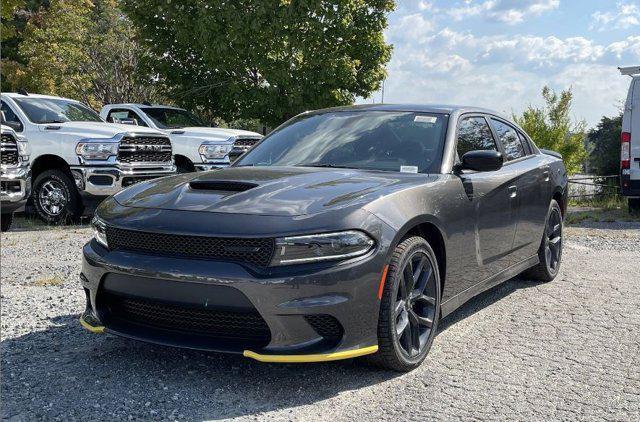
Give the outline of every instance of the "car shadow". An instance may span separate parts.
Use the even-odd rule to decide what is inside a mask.
[[[0,341],[3,371],[1,383],[3,394],[2,418],[15,418],[19,420],[44,419],[119,419],[128,417],[148,419],[222,419],[259,414],[273,410],[290,409],[328,399],[344,392],[386,382],[403,374],[371,368],[355,360],[313,364],[264,364],[236,355],[209,353],[151,345],[108,335],[91,335],[78,325],[78,315],[66,315],[52,318],[49,328]],[[441,322],[440,332],[519,289],[535,286],[532,282],[513,279],[484,293],[468,302]],[[6,316],[3,324],[11,323]],[[435,361],[424,365],[436,365]]]

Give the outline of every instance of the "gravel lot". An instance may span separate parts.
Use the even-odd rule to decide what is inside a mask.
[[[90,236],[89,228],[75,227],[47,229],[33,228],[1,234],[1,311],[2,417],[11,420],[100,420],[163,419],[196,420],[233,418],[286,420],[333,419],[519,419],[577,419],[640,420],[640,223],[594,223],[590,226],[567,228],[562,272],[554,282],[544,285],[516,278],[481,295],[445,319],[427,361],[417,370],[405,375],[371,369],[353,361],[323,364],[289,365],[263,364],[235,356],[201,353],[148,345],[105,335],[91,335],[77,324],[84,300],[78,281],[81,246]]]

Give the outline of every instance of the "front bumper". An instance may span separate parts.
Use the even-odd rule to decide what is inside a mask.
[[[0,191],[0,200],[3,213],[11,212],[20,207],[25,203],[29,196],[31,191],[31,169],[27,166],[16,167],[2,168],[0,179],[1,186]]]
[[[72,166],[71,169],[74,180],[78,189],[82,195],[101,197],[110,196],[129,186],[141,181],[172,175],[176,173],[176,166],[172,164],[162,163],[145,163],[128,166]]]
[[[308,362],[344,359],[377,352],[377,323],[379,311],[378,289],[386,251],[378,248],[366,256],[346,262],[276,270],[268,274],[258,274],[240,264],[225,262],[150,255],[128,251],[109,251],[93,240],[84,246],[81,280],[87,299],[87,308],[81,320],[83,326],[93,332],[105,332],[153,343],[203,350],[236,353],[264,362]],[[220,311],[251,308],[264,320],[269,332],[268,340],[261,342],[249,342],[182,332],[178,327],[171,330],[119,320],[113,313],[115,306],[108,298],[115,296],[132,300],[143,300],[191,309]],[[342,330],[339,338],[328,339],[309,319],[310,315],[329,317],[338,322]]]

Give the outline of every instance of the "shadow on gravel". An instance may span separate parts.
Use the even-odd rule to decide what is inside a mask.
[[[80,328],[77,315],[66,315],[52,319],[53,326],[43,331],[36,331],[20,337],[1,341],[3,404],[1,417],[17,420],[48,419],[123,420],[131,417],[135,419],[182,419],[197,420],[252,416],[259,418],[262,412],[294,408],[315,403],[349,391],[384,382],[402,374],[367,367],[356,361],[344,361],[324,364],[280,365],[259,363],[239,356],[199,352],[145,344],[108,335],[93,335]],[[442,321],[441,331],[519,289],[537,285],[520,279],[513,279],[488,291],[465,305]]]

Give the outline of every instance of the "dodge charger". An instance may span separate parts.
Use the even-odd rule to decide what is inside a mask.
[[[563,220],[567,202],[567,175],[560,154],[538,148],[521,127],[494,111],[472,107],[411,105],[368,105],[304,112],[281,125],[229,168],[201,173],[183,174],[139,183],[110,197],[99,206],[92,221],[94,236],[84,247],[81,280],[86,296],[86,309],[79,320],[86,329],[164,345],[239,354],[264,362],[315,362],[360,357],[385,368],[406,372],[420,365],[431,348],[440,320],[477,294],[522,273],[531,280],[551,281],[558,273],[561,264]]]

